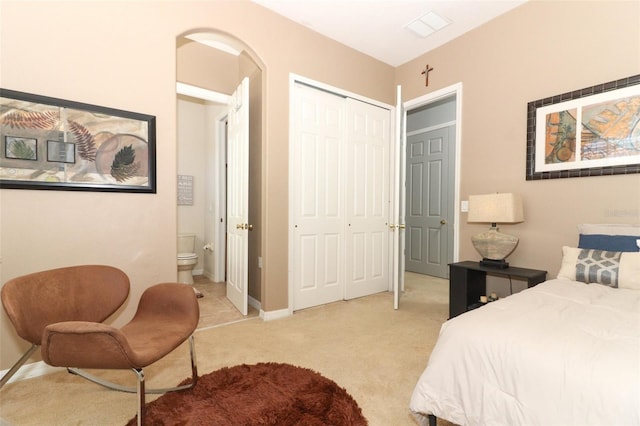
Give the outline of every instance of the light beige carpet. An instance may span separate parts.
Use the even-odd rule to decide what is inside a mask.
[[[223,367],[245,363],[272,362],[287,363],[312,369],[341,385],[356,399],[371,426],[416,425],[409,413],[408,406],[413,387],[425,367],[441,326],[448,316],[448,281],[408,273],[405,293],[401,297],[400,310],[392,310],[393,294],[383,293],[349,301],[338,302],[297,312],[292,317],[266,322],[256,318],[225,326],[209,328],[196,333],[196,347],[199,372],[203,374]],[[136,413],[136,395],[107,390],[68,373],[62,372],[6,385],[0,392],[0,417],[12,425],[122,425]],[[170,386],[189,376],[188,349],[186,343],[164,359],[145,370],[148,388]],[[91,371],[106,378],[130,385],[136,383],[132,372]],[[156,395],[149,395],[147,401],[155,399]]]

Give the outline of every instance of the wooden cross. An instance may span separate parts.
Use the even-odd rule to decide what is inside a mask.
[[[433,71],[434,68],[432,67],[430,68],[428,64],[427,64],[425,68],[421,73],[421,74],[425,75],[425,86],[428,86],[429,82],[429,72]]]

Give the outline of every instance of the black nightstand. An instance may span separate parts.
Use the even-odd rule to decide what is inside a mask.
[[[527,286],[532,287],[546,280],[546,271],[531,269],[512,267],[502,269],[480,266],[479,262],[467,261],[449,264],[450,272],[449,278],[450,284],[450,305],[449,309],[450,319],[469,310],[472,305],[478,302],[481,296],[486,295],[486,275],[488,274],[497,276],[506,277],[527,281]]]

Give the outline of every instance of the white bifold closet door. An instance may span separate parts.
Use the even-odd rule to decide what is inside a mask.
[[[390,111],[386,109],[300,84],[295,84],[292,131],[292,200],[293,248],[292,264],[293,306],[295,310],[389,290],[389,147],[390,143],[389,124]]]
[[[390,201],[389,186],[390,182],[389,167],[389,156],[390,136],[389,123],[390,111],[347,97],[347,133],[345,143],[347,148],[346,177],[346,264],[347,280],[345,290],[345,300],[381,292],[389,289],[389,226]]]

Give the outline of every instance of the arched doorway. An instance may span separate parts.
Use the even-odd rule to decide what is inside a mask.
[[[231,35],[214,30],[199,30],[184,33],[176,38],[177,84],[196,90],[183,94],[178,94],[178,108],[177,127],[178,131],[177,152],[178,174],[190,175],[192,169],[201,176],[193,184],[194,195],[192,204],[188,206],[178,206],[178,233],[191,232],[191,228],[197,228],[196,251],[200,259],[194,273],[201,273],[215,281],[224,281],[226,277],[226,160],[226,128],[225,123],[228,98],[244,77],[249,78],[249,114],[248,223],[252,228],[251,232],[247,230],[248,246],[246,269],[249,303],[259,310],[263,292],[262,288],[263,278],[261,263],[263,252],[263,227],[262,211],[263,183],[262,162],[264,133],[263,128],[265,67],[259,57],[244,43]],[[195,111],[194,115],[200,115],[200,121],[193,119],[188,111]],[[207,97],[212,93],[221,96]],[[201,126],[199,133],[193,129]]]

